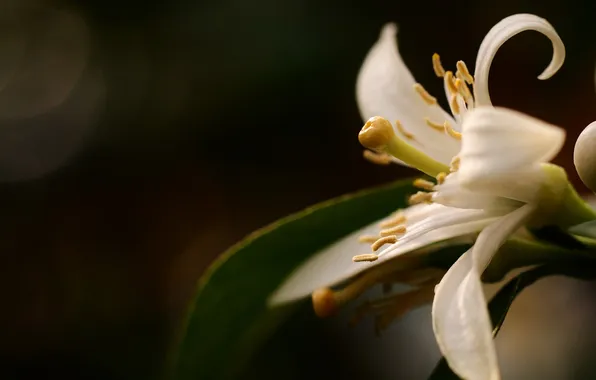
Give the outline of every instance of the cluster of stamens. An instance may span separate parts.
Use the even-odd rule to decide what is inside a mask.
[[[375,315],[375,324],[377,332],[384,329],[393,321],[409,310],[432,300],[435,286],[445,272],[435,268],[420,268],[420,262],[414,257],[401,257],[399,269],[390,260],[382,265],[371,268],[342,289],[335,291],[328,288],[321,288],[312,293],[312,299],[316,314],[321,317],[326,317],[336,312],[340,306],[357,297],[373,285],[382,284],[384,294],[389,293],[394,282],[414,286],[413,290],[395,295],[387,295],[379,299],[365,302],[356,311],[351,323],[356,323],[369,313]],[[407,130],[398,119],[393,125],[384,118],[375,117],[367,121],[359,136],[361,143],[370,150],[364,150],[364,158],[376,164],[383,165],[399,162],[394,156],[388,153],[395,129],[405,140],[416,140],[415,135]],[[458,61],[456,74],[443,68],[438,53],[432,56],[433,69],[437,77],[443,78],[451,111],[456,118],[462,114],[462,105],[466,110],[474,107],[474,99],[469,86],[474,86],[474,79],[463,61]],[[359,241],[370,245],[371,252],[353,256],[353,262],[374,262],[380,257],[375,253],[386,245],[396,244],[407,231],[406,216],[399,210],[379,224],[380,230],[378,235],[364,235],[359,237]],[[435,182],[421,178],[414,181],[413,185],[421,190],[409,197],[409,204],[431,203],[438,185],[443,184],[448,174],[458,170],[460,163],[459,157],[455,155],[450,164],[449,173],[441,172],[435,176]],[[428,127],[445,134],[457,140],[461,140],[462,134],[453,128],[449,121],[437,122],[427,117],[424,121]],[[425,103],[432,106],[437,104],[437,99],[426,91],[422,85],[416,83],[413,88]]]

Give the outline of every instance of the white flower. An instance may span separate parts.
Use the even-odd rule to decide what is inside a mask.
[[[374,161],[404,163],[436,178],[436,183],[420,179],[415,183],[424,190],[412,196],[411,201],[416,204],[331,246],[300,267],[270,298],[273,304],[291,301],[312,293],[315,309],[322,317],[331,313],[340,305],[356,297],[376,283],[404,283],[414,286],[413,290],[366,304],[356,318],[367,312],[377,314],[377,328],[382,328],[409,309],[433,300],[433,326],[439,346],[452,369],[465,379],[499,379],[499,373],[485,297],[480,277],[494,255],[509,237],[525,225],[557,224],[565,227],[594,218],[593,213],[585,208],[568,182],[564,170],[547,162],[557,154],[564,141],[565,134],[562,129],[515,111],[492,107],[488,93],[488,72],[495,53],[504,42],[522,30],[540,31],[552,41],[554,52],[551,63],[539,78],[546,79],[559,70],[564,58],[564,46],[549,22],[532,15],[522,14],[505,18],[488,33],[480,47],[473,78],[463,61],[458,62],[456,74],[442,68],[438,55],[432,56],[435,73],[442,78],[451,113],[444,112],[433,97],[417,84],[399,56],[395,42],[395,25],[386,26],[365,60],[357,81],[357,97],[363,119],[368,119],[359,136],[361,143],[370,150],[365,156]],[[473,242],[475,233],[479,233],[473,247],[462,255],[446,272],[428,266],[424,259],[426,253],[456,242]],[[369,261],[355,264],[346,259],[357,249],[358,241],[372,243],[373,253],[355,256],[352,261]],[[350,279],[349,284],[336,292],[327,287]]]

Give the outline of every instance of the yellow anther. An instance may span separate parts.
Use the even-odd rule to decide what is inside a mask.
[[[406,217],[402,214],[398,214],[388,219],[383,221],[378,225],[382,228],[386,228],[391,227],[402,224],[406,222]]]
[[[446,121],[444,125],[444,128],[447,133],[448,134],[452,137],[458,140],[461,140],[462,136],[463,135],[459,132],[453,129],[453,127]]]
[[[444,78],[444,82],[448,90],[451,94],[456,94],[459,92],[458,91],[455,85],[454,80],[453,74],[451,71],[447,71],[445,74]]]
[[[427,125],[439,131],[443,132],[444,130],[444,125],[442,124],[436,123],[432,121],[427,117],[425,117],[425,121]]]
[[[383,150],[387,144],[391,142],[395,137],[394,129],[391,124],[387,119],[377,116],[376,116],[369,119],[365,124],[359,134],[359,142],[365,147],[374,150]]]
[[[463,61],[458,61],[456,64],[457,69],[468,84],[472,84],[474,83],[474,79],[472,75],[470,73],[466,65]]]
[[[439,54],[435,53],[434,53],[432,57],[433,69],[437,77],[442,77],[445,75],[445,71],[441,63]]]
[[[360,254],[362,255],[357,255],[352,258],[353,262],[372,262],[377,260],[378,258],[379,257],[375,254]]]
[[[400,235],[406,233],[406,226],[404,225],[399,225],[397,226],[381,230],[380,235],[381,237],[392,236],[400,234]]]
[[[431,203],[432,199],[432,193],[422,192],[418,192],[409,197],[409,202],[411,205],[423,203]],[[383,236],[382,232],[384,231],[381,231],[381,236]]]
[[[388,165],[392,163],[393,158],[389,155],[385,153],[378,153],[368,150],[364,150],[363,153],[363,157],[370,162],[380,165]]]
[[[430,191],[434,189],[435,184],[433,182],[423,179],[416,179],[413,183],[414,186],[421,189]]]
[[[386,236],[379,239],[371,245],[371,250],[376,251],[386,244],[395,244],[397,241],[397,237],[393,235],[394,236]]]
[[[428,105],[433,105],[437,104],[437,99],[431,95],[425,90],[423,86],[418,83],[417,83],[413,85],[414,89]]]
[[[455,94],[456,95],[452,95],[450,101],[450,105],[452,112],[456,115],[460,114],[460,109],[459,104],[457,99],[457,95]]]
[[[441,185],[442,184],[445,182],[445,179],[447,175],[445,172],[441,172],[436,176],[437,184]]]
[[[451,161],[450,164],[450,172],[456,172],[458,169],[459,171],[460,163],[460,157],[458,156],[454,156]]]
[[[312,294],[312,300],[315,313],[318,317],[323,318],[328,317],[336,313],[339,308],[340,304],[336,297],[336,293],[332,290],[328,288],[323,288],[315,290]]]
[[[403,126],[399,120],[396,120],[395,123],[397,129],[402,135],[408,139],[414,139],[414,135],[411,133],[405,130]]]
[[[379,239],[379,236],[369,235],[363,235],[358,238],[360,243],[373,243]]]
[[[455,85],[457,88],[459,92],[463,97],[468,104],[472,101],[473,101],[473,97],[467,85],[463,79],[457,78],[455,81]]]

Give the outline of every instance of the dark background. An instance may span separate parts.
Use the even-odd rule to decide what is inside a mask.
[[[442,83],[433,75],[431,53],[440,52],[444,66],[452,66],[461,58],[473,67],[476,51],[486,32],[497,22],[510,14],[528,12],[544,17],[557,29],[567,48],[567,61],[559,73],[544,83],[535,78],[550,61],[550,42],[536,33],[524,33],[506,44],[496,57],[491,74],[491,94],[494,104],[515,108],[568,129],[568,140],[556,163],[567,167],[574,182],[579,185],[572,163],[573,144],[581,129],[596,118],[594,72],[596,60],[596,3],[589,1],[496,1],[492,2],[320,0],[124,1],[47,1],[0,1],[0,62],[19,57],[14,68],[20,81],[0,94],[0,298],[2,302],[0,342],[2,372],[11,380],[57,374],[65,378],[129,379],[155,377],[199,275],[221,251],[253,230],[312,203],[415,173],[406,169],[378,167],[363,161],[357,135],[362,123],[356,107],[354,89],[359,66],[386,21],[398,22],[400,50],[413,75],[432,93],[441,94]],[[40,67],[29,66],[44,49],[59,49],[58,59]],[[73,79],[69,74],[81,65],[82,74]],[[80,21],[73,23],[58,16],[66,14]],[[27,53],[14,53],[23,45]],[[29,90],[19,93],[19,83]],[[50,31],[62,28],[55,36]]]

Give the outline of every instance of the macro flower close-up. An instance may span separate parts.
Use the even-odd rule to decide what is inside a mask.
[[[338,3],[285,0],[186,2],[180,0],[147,2],[5,0],[0,21],[0,191],[4,200],[0,234],[3,258],[0,275],[3,378],[18,380],[50,377],[112,380],[349,379],[575,380],[596,378],[593,356],[596,352],[596,231],[596,70],[594,5],[587,2],[509,2],[465,4],[442,1],[421,2],[348,0]]]

